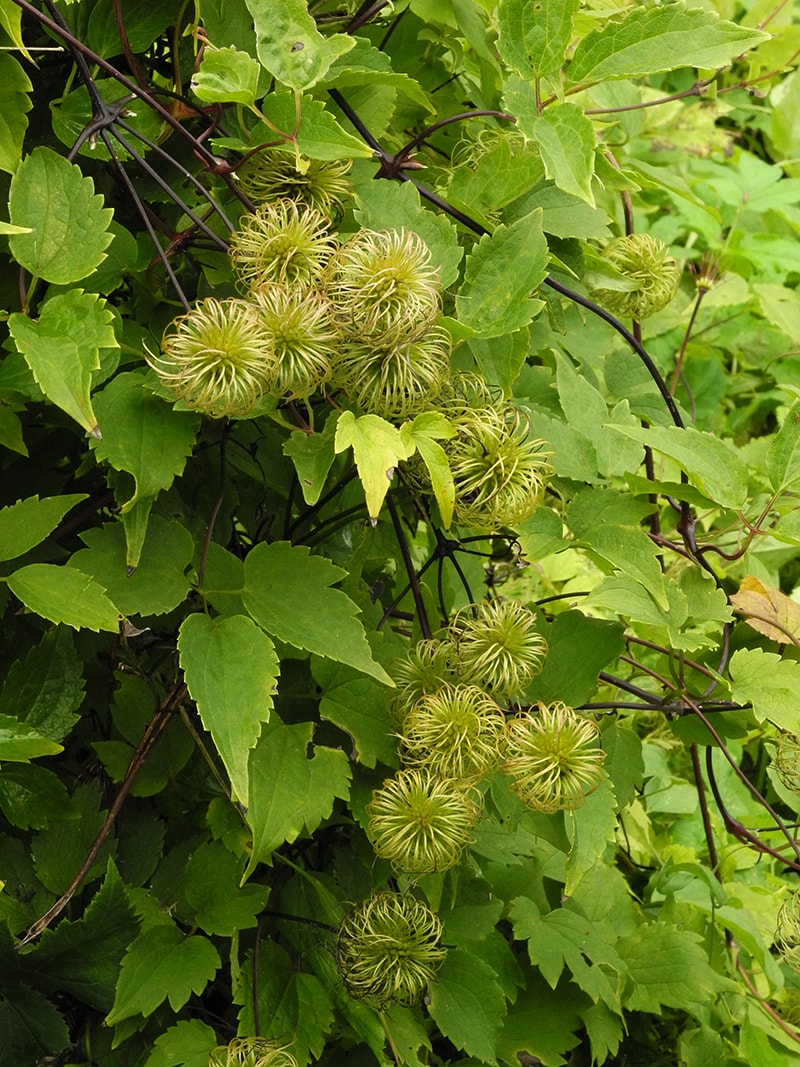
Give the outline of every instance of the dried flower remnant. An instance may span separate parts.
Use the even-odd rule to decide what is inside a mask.
[[[520,694],[527,684],[541,671],[547,651],[547,642],[535,629],[536,616],[517,601],[509,599],[484,600],[478,606],[463,609],[453,622],[452,631],[462,676],[464,680],[490,691],[496,699],[508,699]]]
[[[326,215],[331,215],[340,210],[343,203],[350,195],[351,187],[346,175],[352,165],[350,160],[325,161],[313,159],[301,159],[299,167],[296,155],[276,150],[266,150],[252,155],[236,170],[242,191],[256,204],[282,199],[288,199],[314,208]]]
[[[609,311],[618,316],[627,316],[640,320],[652,315],[667,306],[677,293],[681,271],[677,260],[669,255],[668,246],[661,240],[645,233],[636,233],[614,239],[602,254],[615,268],[618,272],[635,284],[636,288],[628,291],[606,288],[599,284],[592,293]]]
[[[424,766],[443,778],[479,781],[498,763],[505,722],[503,714],[496,702],[476,686],[457,685],[444,687],[434,694],[423,696],[408,712],[403,719],[401,740],[405,748],[405,758],[410,765]]]
[[[283,199],[262,205],[256,212],[243,217],[241,227],[232,237],[230,253],[234,268],[244,287],[250,291],[270,282],[307,288],[319,283],[336,246],[336,241],[330,230],[330,219],[317,209],[297,204],[293,200]]]

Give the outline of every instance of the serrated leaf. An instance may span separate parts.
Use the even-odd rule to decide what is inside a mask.
[[[483,338],[475,337],[468,339],[468,345],[474,356],[482,374],[488,384],[499,387],[506,397],[511,395],[513,386],[527,358],[530,347],[530,332],[527,326],[521,329],[489,340]]]
[[[404,228],[419,235],[430,250],[433,264],[438,268],[440,286],[447,287],[457,279],[463,250],[459,242],[455,226],[441,214],[437,214],[423,206],[418,190],[409,182],[399,184],[388,182],[372,181],[359,187],[357,194],[358,205],[354,213],[357,219],[364,227],[379,230]]]
[[[443,447],[435,440],[423,433],[414,433],[413,442],[428,471],[433,492],[438,505],[441,519],[445,530],[451,526],[456,496],[455,485],[448,457]]]
[[[45,633],[38,644],[32,647],[23,660],[12,664],[7,671],[0,699],[0,713],[12,715],[56,742],[63,740],[79,718],[76,712],[82,702],[84,694],[83,665],[76,652],[72,631],[66,627],[57,627]]]
[[[83,176],[79,168],[49,148],[38,145],[18,167],[12,179],[9,195],[10,220],[14,225],[29,227],[31,232],[10,237],[9,242],[12,254],[18,263],[35,276],[54,283],[69,284],[85,278],[102,262],[113,235],[107,231],[113,215],[112,209],[102,208],[103,196],[95,194],[92,179]]]
[[[53,822],[62,821],[75,816],[68,793],[61,781],[55,774],[36,764],[24,764],[20,766],[8,766],[0,768],[0,807],[9,823],[22,829],[41,829]],[[0,759],[4,758],[0,750]]]
[[[76,629],[86,628],[96,631],[103,630],[116,633],[119,629],[119,612],[107,596],[105,589],[88,576],[73,568],[46,564],[33,564],[15,571],[7,580],[9,588],[28,609],[55,623],[64,623]]]
[[[747,471],[734,448],[725,441],[709,433],[699,431],[691,427],[651,427],[647,429],[630,425],[615,424],[614,429],[620,434],[649,446],[654,450],[672,458],[698,488],[712,501],[722,507],[738,510],[744,506],[748,493],[748,478]]]
[[[14,175],[20,164],[25,135],[28,127],[27,112],[31,111],[32,103],[29,94],[34,87],[18,60],[7,53],[0,53],[0,170]],[[22,9],[8,0],[0,0],[0,20],[6,29],[4,13],[15,12],[18,24]],[[9,226],[3,232],[11,234],[22,232],[31,232],[31,226]]]
[[[729,670],[732,681],[732,696],[735,701],[751,704],[756,718],[760,723],[766,719],[781,729],[796,734],[800,734],[800,706],[796,697],[800,689],[800,663],[782,658],[777,654],[757,649],[741,649],[736,651],[731,659]]]
[[[320,716],[336,725],[351,736],[353,743],[353,758],[367,767],[374,767],[378,761],[391,767],[397,761],[397,745],[393,733],[394,726],[387,708],[384,688],[373,680],[343,664],[323,659],[316,659],[311,662],[314,679],[322,690],[319,708]]]
[[[217,1036],[211,1027],[197,1019],[181,1021],[170,1027],[154,1041],[152,1051],[142,1067],[191,1067],[195,1064],[204,1064],[208,1062],[212,1049],[219,1045]]]
[[[451,948],[431,987],[429,1012],[443,1034],[453,1042],[456,1047],[487,1063],[496,1063],[496,1047],[506,1012],[505,999],[492,969],[483,959],[461,948]]]
[[[260,735],[262,727],[269,719],[273,704],[273,695],[279,672],[279,665],[272,641],[244,614],[212,619],[202,613],[188,616],[181,626],[178,646],[189,692],[197,704],[205,728],[209,731],[230,778],[232,789],[241,803],[248,804],[248,758]]]
[[[269,94],[262,103],[263,114],[279,129],[289,134],[297,127],[296,142],[298,150],[308,157],[323,160],[358,158],[372,158],[373,150],[343,127],[332,113],[324,107],[323,103],[309,96],[303,96],[300,101],[300,122],[297,126],[297,106],[294,93],[289,90]],[[261,141],[275,141],[275,131],[261,124],[252,135],[254,143]]]
[[[64,1049],[69,1044],[69,1032],[63,1017],[48,998],[25,983],[9,981],[0,1003],[0,1033],[4,1034],[0,1048],[0,1067],[19,1067],[23,1064],[39,1063]]]
[[[301,430],[294,430],[283,444],[283,452],[292,459],[305,502],[310,505],[316,504],[322,492],[328,474],[335,458],[334,441],[336,422],[335,418],[329,418],[321,433],[309,434]]]
[[[94,399],[103,438],[95,447],[97,460],[106,460],[115,470],[125,471],[132,475],[136,484],[135,494],[123,505],[122,512],[127,512],[142,498],[155,498],[162,489],[169,488],[175,477],[183,472],[187,457],[191,454],[200,420],[196,413],[175,411],[145,388],[143,375],[135,372],[126,372],[116,376]]]
[[[769,447],[766,457],[766,470],[773,490],[777,493],[795,489],[800,481],[800,409],[794,406],[785,419],[781,428]]]
[[[62,751],[62,746],[53,742],[32,727],[10,715],[0,714],[0,761],[25,762],[41,756],[52,755]]]
[[[86,859],[90,848],[105,820],[106,812],[100,810],[101,796],[94,781],[79,786],[71,796],[78,817],[45,829],[35,836],[31,850],[38,879],[51,892],[59,895],[65,892]],[[113,845],[113,839],[108,838],[86,876],[86,884],[101,876],[106,869],[107,859]]]
[[[356,37],[354,47],[344,56],[337,57],[323,79],[327,88],[347,88],[355,86],[369,86],[373,91],[376,86],[389,86],[402,93],[429,113],[435,113],[435,108],[420,84],[406,73],[395,72],[391,66],[391,62],[386,52],[379,49],[363,38]]]
[[[683,67],[712,68],[727,66],[737,56],[769,39],[769,34],[720,19],[716,13],[698,8],[687,10],[683,3],[672,3],[662,8],[634,7],[626,17],[610,19],[601,29],[591,32],[579,43],[566,74],[573,84],[619,78],[634,78]]]
[[[464,282],[455,298],[459,320],[473,329],[478,337],[496,337],[526,326],[544,306],[540,300],[531,298],[531,294],[542,282],[547,274],[548,250],[542,227],[542,209],[537,209],[510,225],[501,225],[490,235],[483,236],[467,258]],[[514,263],[514,272],[509,272],[509,263]]]
[[[308,11],[306,0],[245,0],[255,24],[258,57],[265,69],[284,85],[296,90],[310,89],[325,76],[334,61],[354,47],[354,38],[340,33],[325,38],[318,32],[314,21]]]
[[[499,28],[498,51],[505,62],[523,77],[532,80],[560,70],[564,63],[565,54],[572,37],[573,18],[580,5],[580,0],[539,0],[535,3],[525,0],[501,0],[496,14]]]
[[[399,462],[409,458],[413,453],[398,429],[377,415],[370,414],[358,417],[349,411],[342,411],[337,423],[335,438],[335,450],[338,454],[352,447],[359,477],[365,492],[368,514],[375,526],[383,502]]]
[[[148,1016],[167,998],[174,1012],[181,1010],[193,993],[200,995],[221,964],[218,953],[210,941],[200,936],[184,937],[174,925],[162,925],[146,930],[133,942],[123,960],[113,1007],[106,1019],[106,1025],[114,1025],[123,1020],[139,1014]]]
[[[569,610],[556,616],[547,634],[548,653],[543,670],[532,683],[527,692],[529,699],[549,703],[555,700],[562,700],[572,706],[577,706],[591,699],[597,689],[599,672],[625,651],[624,627],[618,623],[588,617],[578,610]],[[575,655],[575,648],[581,648],[580,658]]]
[[[18,349],[22,353],[38,384],[47,398],[63,410],[94,436],[98,436],[97,422],[90,397],[92,375],[100,366],[100,349],[112,349],[118,347],[112,324],[114,316],[102,297],[76,289],[53,297],[43,306],[37,322],[17,312],[9,318],[9,327]]]
[[[795,643],[800,639],[800,605],[778,589],[765,583],[753,576],[746,576],[741,582],[738,592],[730,597],[730,602],[738,613],[745,616],[745,620],[752,628],[780,644]]]
[[[0,509],[0,560],[9,560],[24,554],[43,540],[56,528],[66,513],[78,503],[87,498],[87,494],[81,493],[40,499],[36,494],[7,507]]]
[[[192,76],[192,90],[198,99],[206,103],[236,103],[253,108],[258,97],[258,86],[261,69],[257,61],[245,52],[239,51],[233,47],[219,48],[207,44],[203,51],[200,69]]]
[[[339,590],[329,588],[345,576],[345,572],[323,557],[311,555],[307,547],[290,545],[287,541],[256,545],[245,558],[245,586],[243,601],[247,610],[261,627],[281,641],[331,659],[346,663],[388,685],[393,684],[383,668],[374,661],[363,627],[356,617],[359,610],[353,601]],[[285,609],[291,603],[291,613]]]
[[[572,897],[585,876],[600,865],[608,845],[614,842],[617,822],[616,813],[617,806],[615,796],[608,782],[604,781],[586,800],[581,806],[566,816],[566,825],[571,844],[567,859],[564,897]]]
[[[182,893],[194,916],[194,921],[206,934],[230,937],[238,930],[251,928],[257,926],[257,916],[265,907],[269,893],[269,887],[256,884],[240,887],[243,863],[221,843],[212,842],[200,845],[192,854],[184,870],[182,878]]]
[[[250,788],[247,821],[253,832],[252,852],[243,880],[248,878],[259,862],[269,862],[273,851],[286,842],[292,843],[302,832],[311,833],[330,814],[335,797],[347,799],[351,774],[348,759],[342,751],[316,746],[310,759],[307,753],[314,729],[312,722],[289,725],[274,721],[262,729],[261,737],[250,757]]]
[[[103,587],[123,615],[161,615],[173,610],[187,597],[190,585],[185,573],[191,562],[194,550],[194,540],[186,527],[156,515],[151,518],[136,570],[130,575],[127,563],[125,530],[121,522],[108,523],[101,528],[94,528],[82,534],[81,538],[87,547],[74,553],[67,563],[93,578]]]
[[[620,810],[624,809],[634,798],[637,789],[642,788],[644,765],[642,754],[642,740],[634,730],[611,721],[603,724],[601,736],[601,745],[606,754],[604,769],[611,780]]]
[[[520,122],[521,131],[536,142],[544,164],[547,178],[555,182],[556,186],[565,192],[579,198],[591,207],[595,206],[591,185],[594,166],[596,143],[596,133],[591,122],[577,105],[564,103],[552,105],[530,123]]]

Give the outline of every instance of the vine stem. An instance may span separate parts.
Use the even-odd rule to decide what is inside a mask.
[[[386,499],[387,504],[406,570],[422,634],[425,639],[432,639],[432,633],[422,595],[421,590],[400,518],[391,493],[388,493]]]

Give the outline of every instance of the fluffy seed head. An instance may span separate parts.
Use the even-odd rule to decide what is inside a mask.
[[[230,252],[234,267],[245,288],[253,289],[270,282],[278,282],[289,286],[310,287],[320,279],[336,246],[335,239],[330,232],[330,219],[314,207],[300,206],[288,198],[261,205],[258,211],[243,218],[241,229],[233,235]]]
[[[404,659],[396,661],[392,666],[390,672],[396,684],[393,703],[393,709],[401,720],[421,697],[435,693],[446,686],[454,686],[458,680],[454,645],[450,641],[427,640],[419,642]]]
[[[505,722],[501,709],[488,695],[475,686],[460,685],[442,687],[438,692],[422,697],[404,717],[401,738],[408,764],[427,768],[440,777],[473,781],[483,777],[497,764]]]
[[[392,779],[386,780],[381,789],[375,790],[367,810],[370,816],[368,832],[377,856],[390,861],[397,871],[413,875],[422,875],[447,870],[457,863],[480,813],[480,809],[465,785],[433,776],[428,770],[412,768],[400,772]]]
[[[210,1052],[209,1067],[297,1067],[297,1060],[288,1051],[288,1046],[283,1046],[274,1041],[256,1037],[250,1038],[235,1038],[228,1045],[216,1047]]]
[[[186,314],[173,321],[164,334],[160,357],[149,357],[148,361],[168,388],[189,406],[212,417],[242,416],[247,414],[271,385],[275,366],[272,340],[260,323],[252,305],[244,300],[235,299],[219,300],[209,297],[199,303]]]
[[[440,311],[438,272],[431,264],[429,248],[417,234],[406,231],[380,231],[362,230],[342,246],[332,262],[328,293],[337,311],[337,319],[343,333],[354,340],[386,345],[398,344],[421,338],[427,333]]]
[[[491,529],[523,522],[532,515],[544,495],[546,480],[551,472],[546,441],[528,438],[528,422],[514,407],[499,408],[489,406],[470,410],[453,421],[457,434],[443,445],[449,458],[456,491],[455,515],[458,522],[468,526]]]
[[[621,274],[638,284],[633,291],[626,291],[598,288],[593,293],[609,311],[618,316],[628,316],[641,320],[663,309],[676,295],[680,279],[680,267],[677,261],[668,255],[668,246],[660,240],[645,233],[636,233],[614,239],[602,254]]]
[[[305,158],[301,163],[302,170],[297,168],[297,160],[294,155],[275,150],[265,150],[249,157],[237,170],[241,190],[256,204],[285,198],[314,208],[326,215],[332,215],[341,208],[342,203],[350,194],[350,184],[345,176],[351,167],[351,161],[323,161]]]
[[[333,383],[366,413],[375,414],[388,420],[403,421],[428,408],[438,395],[449,374],[450,336],[441,328],[431,327],[424,336],[416,340],[380,345],[355,341],[345,344],[334,364]]]
[[[602,781],[602,767],[606,755],[595,743],[599,731],[595,723],[581,716],[561,701],[548,706],[540,703],[534,709],[510,721],[507,727],[507,758],[501,769],[512,778],[512,787],[526,805],[534,810],[547,813],[578,808]]]
[[[794,972],[800,973],[800,891],[795,891],[783,904],[778,914],[778,919],[775,943],[784,960]]]
[[[380,1008],[392,1003],[410,1005],[419,1001],[446,956],[446,950],[441,946],[442,926],[437,916],[423,903],[410,895],[386,891],[374,895],[350,911],[340,926],[337,948],[337,967],[350,996]]]
[[[459,662],[464,679],[491,692],[495,699],[501,700],[517,696],[542,668],[547,651],[547,641],[534,629],[536,616],[515,600],[498,598],[490,601],[485,600],[473,608],[464,609],[455,620],[452,628]]]
[[[252,296],[262,327],[271,339],[275,357],[276,373],[274,387],[275,395],[289,399],[305,397],[330,378],[331,356],[338,338],[332,322],[329,304],[322,294],[272,283],[261,286]]]

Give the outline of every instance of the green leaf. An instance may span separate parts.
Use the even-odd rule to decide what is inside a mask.
[[[191,454],[200,420],[196,413],[175,411],[145,388],[143,375],[135,372],[126,372],[116,376],[94,399],[103,437],[95,447],[97,460],[106,460],[114,469],[132,474],[136,484],[135,494],[123,505],[123,512],[129,511],[140,498],[156,497],[162,489],[168,489],[176,476],[182,474],[187,457]]]
[[[605,780],[599,788],[587,797],[585,803],[567,815],[566,824],[571,844],[567,859],[564,897],[571,897],[587,874],[600,866],[608,845],[614,842],[617,824],[616,811],[617,807],[614,792]]]
[[[771,443],[766,456],[766,469],[772,488],[777,494],[795,489],[800,482],[800,409],[795,405],[787,415],[780,430]]]
[[[317,31],[315,22],[308,12],[306,0],[246,0],[246,4],[255,22],[258,58],[266,70],[284,85],[296,90],[308,89],[324,78],[334,61],[354,47],[354,38],[340,33],[325,38]]]
[[[794,734],[800,734],[800,707],[797,700],[798,687],[800,683],[800,663],[760,649],[740,649],[732,656],[729,669],[732,682],[732,698],[739,702],[752,704],[754,713],[759,723],[768,720],[781,729]]]
[[[395,725],[388,712],[384,687],[345,665],[328,660],[315,658],[312,662],[312,669],[315,680],[322,690],[319,711],[321,717],[335,724],[353,739],[353,759],[368,767],[375,767],[376,762],[392,767],[397,762],[397,745],[392,733]]]
[[[10,824],[25,829],[42,829],[50,823],[76,817],[68,793],[57,775],[36,764],[24,764],[20,766],[7,766],[0,769],[0,807]]]
[[[14,57],[5,52],[0,54],[0,125],[0,170],[14,175],[20,164],[25,136],[28,127],[27,112],[31,110],[32,104],[29,94],[34,88],[21,65]],[[22,10],[13,2],[2,0],[0,4],[0,20],[6,29],[6,16],[15,11],[18,24]],[[11,234],[20,232],[17,228],[9,228],[6,232]],[[30,232],[31,227],[25,226],[23,232]]]
[[[484,235],[467,258],[464,282],[456,297],[456,307],[459,319],[480,337],[497,337],[527,325],[543,306],[542,301],[529,297],[547,275],[548,250],[542,227],[542,209],[537,209],[510,225],[500,225],[492,235]],[[514,271],[509,273],[508,264],[514,263]]]
[[[252,852],[243,880],[248,878],[259,862],[269,862],[273,851],[286,842],[292,843],[302,832],[313,833],[323,819],[329,816],[336,797],[346,799],[349,793],[351,771],[346,755],[341,751],[315,745],[311,759],[307,754],[314,730],[312,722],[288,725],[274,721],[263,728],[261,737],[250,757],[250,789],[247,821],[253,832]]]
[[[0,0],[0,25],[14,44],[23,54],[28,61],[34,62],[24,44],[21,31],[21,21],[22,9],[12,0]],[[3,79],[0,84],[5,84]]]
[[[747,471],[734,448],[727,442],[709,433],[699,431],[691,427],[679,428],[675,426],[642,428],[633,426],[616,424],[613,428],[620,434],[649,446],[654,450],[672,458],[698,488],[712,501],[723,507],[738,510],[744,506],[748,493],[748,478]]]
[[[0,404],[0,445],[25,457],[29,454],[23,438],[21,421],[18,415],[7,406]]]
[[[87,531],[80,536],[87,547],[73,554],[68,564],[93,578],[103,587],[123,615],[162,615],[174,609],[187,597],[190,585],[185,573],[192,560],[195,542],[188,530],[179,523],[155,515],[150,520],[138,565],[134,573],[130,574],[127,567],[125,530],[121,522],[114,522]]]
[[[114,1000],[114,990],[120,970],[120,962],[126,949],[138,932],[139,921],[115,866],[110,860],[105,880],[80,919],[73,921],[63,920],[53,929],[45,930],[35,949],[26,959],[26,965],[35,973],[38,987],[57,995],[68,993],[84,1003],[104,1013],[108,1012]]]
[[[481,958],[461,948],[450,948],[431,988],[429,1013],[443,1034],[471,1056],[487,1062],[496,1062],[496,1045],[506,1012],[505,999],[491,967]]]
[[[716,13],[697,8],[686,10],[684,3],[672,3],[662,8],[634,7],[626,17],[610,19],[602,28],[590,33],[579,43],[567,72],[571,83],[596,82],[607,79],[639,77],[683,67],[712,68],[727,66],[733,59],[769,38],[769,34],[720,19]]]
[[[469,339],[468,343],[483,376],[489,385],[498,386],[503,392],[504,396],[510,396],[514,384],[527,358],[530,346],[530,331],[526,326],[521,329],[492,339],[474,337]]]
[[[320,497],[328,474],[335,458],[334,443],[334,436],[336,428],[336,419],[329,417],[321,433],[309,434],[302,430],[294,430],[283,444],[283,453],[291,458],[296,470],[299,483],[305,502],[310,505],[316,504]]]
[[[345,594],[329,587],[345,577],[345,572],[323,557],[310,555],[308,547],[292,546],[286,542],[257,545],[245,558],[245,586],[243,601],[248,611],[260,626],[278,639],[299,648],[345,663],[391,686],[391,679],[373,658],[362,625],[356,617],[359,609]],[[290,603],[293,609],[287,613],[286,606]]]
[[[416,416],[413,422],[405,423],[401,428],[401,435],[410,445],[409,454],[418,451],[429,473],[431,484],[439,509],[443,525],[447,529],[451,526],[455,502],[455,484],[447,455],[443,447],[438,444],[438,440],[449,439],[455,434],[451,425],[441,413],[433,412],[423,412]]]
[[[198,99],[206,103],[237,103],[252,108],[258,98],[258,86],[261,69],[257,61],[245,52],[239,51],[233,47],[219,48],[207,44],[203,51],[202,61],[199,70],[192,78],[192,89]]]
[[[118,348],[112,324],[113,314],[102,297],[77,289],[52,297],[42,308],[40,317],[36,322],[17,312],[9,318],[9,327],[18,349],[22,353],[38,384],[47,398],[63,410],[95,437],[100,436],[90,397],[92,375],[100,366],[100,349]]]
[[[29,497],[10,506],[0,509],[0,560],[9,560],[24,554],[43,540],[56,528],[66,513],[82,500],[87,499],[87,494],[81,493],[54,497],[48,497],[41,500],[36,496]]]
[[[560,70],[573,33],[573,18],[580,5],[580,0],[541,0],[533,4],[528,0],[501,0],[496,14],[499,28],[498,50],[503,60],[522,77],[533,80]]]
[[[497,1048],[505,1063],[520,1062],[518,1053],[539,1058],[542,1064],[555,1065],[566,1064],[569,1051],[583,1043],[583,1022],[577,1010],[578,997],[564,995],[564,990],[553,991],[536,971],[528,975],[527,988],[523,990],[510,1010]]]
[[[597,690],[599,672],[625,651],[624,628],[619,623],[587,617],[582,612],[573,609],[557,615],[547,634],[548,652],[543,670],[528,688],[527,695],[530,700],[549,703],[555,700],[561,700],[573,707],[589,701]],[[581,656],[574,655],[577,648],[581,650]]]
[[[174,1012],[179,1011],[194,993],[199,995],[213,978],[221,963],[217,951],[209,940],[200,936],[184,937],[173,924],[156,926],[141,933],[128,950],[123,960],[113,1007],[106,1019],[106,1024],[110,1026],[134,1015],[149,1015],[167,998]]]
[[[392,87],[429,113],[435,113],[435,108],[430,99],[418,82],[407,74],[394,71],[391,66],[391,62],[385,51],[380,50],[365,39],[356,37],[353,48],[344,56],[337,57],[324,78],[326,88],[344,89],[357,86],[364,86],[374,90],[378,86]]]
[[[552,180],[559,189],[580,199],[591,207],[595,206],[591,183],[594,167],[596,136],[593,125],[578,106],[569,103],[551,105],[531,123],[520,120],[520,128],[525,135],[535,141],[541,155],[547,177]]]
[[[126,0],[124,15],[125,32],[130,49],[134,54],[145,52],[149,47],[174,20],[174,9],[169,0]],[[113,0],[97,0],[90,9],[87,31],[87,42],[91,48],[105,58],[117,56],[121,51],[120,29]]]
[[[103,587],[76,569],[48,564],[32,564],[13,573],[7,580],[9,588],[31,611],[55,623],[65,623],[76,629],[104,630],[116,633],[119,629],[119,612],[113,603],[109,600]]]
[[[214,842],[200,845],[192,854],[183,872],[182,883],[183,896],[194,915],[194,921],[206,934],[230,937],[238,930],[251,928],[257,926],[257,915],[265,907],[269,893],[269,887],[261,885],[240,886],[243,863],[222,844]]]
[[[437,214],[423,206],[418,190],[409,182],[399,184],[383,181],[371,181],[359,186],[357,193],[357,206],[354,213],[357,219],[364,227],[378,230],[389,229],[406,229],[419,235],[430,250],[433,264],[439,269],[439,281],[442,287],[447,287],[457,279],[463,250],[459,242],[455,226],[442,214]]]
[[[83,176],[79,168],[48,147],[37,146],[19,166],[12,179],[9,195],[10,221],[15,225],[31,228],[30,232],[9,237],[11,253],[18,263],[35,276],[54,283],[69,284],[86,277],[102,262],[113,235],[107,230],[113,214],[110,208],[102,208],[103,196],[94,193],[93,179]]]
[[[300,123],[295,137],[298,150],[308,157],[323,160],[330,160],[354,158],[371,158],[374,152],[361,140],[343,128],[332,113],[324,108],[323,102],[304,95],[300,102]],[[276,126],[287,134],[291,134],[297,124],[297,106],[294,93],[290,91],[270,93],[262,103],[263,114]],[[262,124],[252,134],[253,144],[275,141],[275,131]]]
[[[106,812],[100,810],[101,797],[95,782],[91,781],[78,787],[71,798],[78,817],[42,830],[34,839],[31,851],[38,880],[51,892],[59,895],[65,892],[82,866],[105,820]],[[87,874],[87,883],[104,873],[113,841],[108,838]]]
[[[623,809],[633,800],[637,790],[642,786],[644,767],[642,752],[642,742],[639,736],[634,730],[611,721],[602,725],[601,744],[606,754],[604,768],[612,783],[619,807]]]
[[[357,417],[350,411],[342,411],[337,422],[335,438],[335,452],[340,453],[352,447],[360,480],[364,489],[368,513],[373,525],[377,524],[378,516],[396,468],[401,460],[408,459],[413,452],[413,445],[411,450],[398,429],[377,415],[370,414]]]
[[[144,1067],[180,1067],[184,1064],[189,1067],[195,1064],[204,1064],[208,1062],[212,1049],[218,1045],[217,1036],[211,1027],[197,1019],[180,1021],[168,1029],[155,1040],[149,1058],[144,1062]]]
[[[19,1067],[23,1064],[35,1064],[58,1053],[69,1044],[69,1031],[61,1014],[42,993],[23,983],[9,982],[0,1001],[0,1033],[4,1034],[0,1048],[0,1067]]]
[[[198,612],[188,617],[181,626],[178,646],[189,692],[197,704],[205,728],[209,731],[230,778],[232,790],[241,803],[248,804],[248,758],[260,735],[263,723],[269,721],[279,666],[272,641],[244,614],[212,619]]]
[[[0,761],[25,762],[37,757],[55,754],[62,751],[62,746],[53,742],[32,727],[10,715],[0,714]]]
[[[11,665],[7,672],[0,699],[0,713],[12,715],[55,741],[62,741],[80,717],[75,713],[82,703],[84,694],[83,665],[76,652],[73,633],[66,627],[56,627],[45,633],[38,644],[30,649],[24,659]]]

